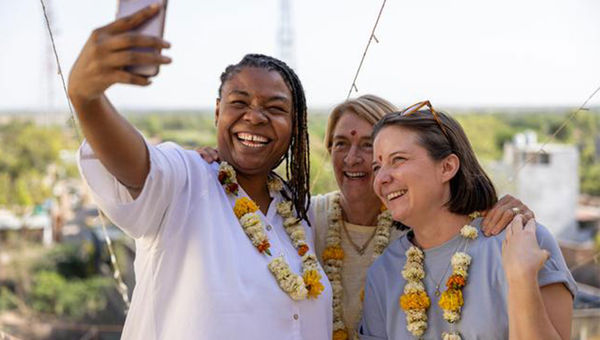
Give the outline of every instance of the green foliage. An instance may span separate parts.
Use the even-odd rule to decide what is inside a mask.
[[[18,297],[6,287],[2,286],[0,286],[0,311],[12,310],[18,307]]]
[[[86,316],[93,316],[97,313],[105,308],[107,304],[107,299],[105,291],[111,284],[111,279],[103,277],[95,277],[88,279],[73,279],[68,281],[62,276],[56,272],[43,270],[35,274],[33,281],[33,286],[31,294],[31,305],[34,310],[43,313],[49,313],[76,319],[80,319]]]
[[[474,150],[478,157],[484,160],[491,160],[500,158],[502,149],[504,142],[510,140],[515,132],[510,126],[497,116],[491,115],[455,115],[454,118],[461,124],[471,143]]]
[[[0,205],[14,205],[27,206],[41,203],[50,196],[50,188],[43,179],[47,172],[48,166],[58,162],[59,151],[71,143],[67,142],[68,137],[60,127],[44,127],[38,126],[31,122],[13,121],[5,125],[0,125],[0,176]]]
[[[94,248],[89,241],[83,241],[80,245],[66,243],[58,245],[51,249],[46,255],[35,267],[34,271],[51,271],[56,272],[66,278],[85,278],[90,277],[96,274],[96,270],[94,260]]]

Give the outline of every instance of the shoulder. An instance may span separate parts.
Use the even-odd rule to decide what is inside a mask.
[[[372,279],[382,278],[390,274],[395,275],[399,273],[396,269],[402,267],[406,260],[405,251],[406,253],[408,240],[406,234],[404,234],[390,243],[382,255],[378,257],[368,269],[367,275]]]
[[[311,220],[311,224],[318,224],[316,225],[326,224],[327,220],[328,210],[329,212],[330,201],[336,192],[330,192],[330,193],[314,195],[311,198],[309,210],[309,217]]]
[[[331,192],[323,194],[312,195],[311,198],[311,210],[313,206],[314,208],[326,206],[328,205],[330,199],[336,194],[337,194],[337,191],[333,191],[335,192]]]

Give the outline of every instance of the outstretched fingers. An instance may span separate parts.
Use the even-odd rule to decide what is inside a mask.
[[[158,50],[170,47],[170,43],[158,37],[145,35],[130,31],[131,32],[121,33],[117,35],[111,36],[102,42],[102,48],[107,51],[117,51],[140,47],[143,48],[152,48]]]
[[[119,19],[105,26],[97,29],[102,32],[106,32],[110,34],[122,33],[136,28],[144,23],[159,13],[161,6],[159,3],[155,3],[127,16]]]
[[[171,62],[170,58],[159,54],[148,52],[139,52],[131,50],[127,50],[110,54],[105,58],[103,62],[105,66],[110,67],[118,67],[116,68],[132,65],[148,65],[167,64]]]

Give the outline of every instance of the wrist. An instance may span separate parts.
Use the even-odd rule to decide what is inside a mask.
[[[524,270],[520,271],[506,271],[506,276],[509,287],[514,287],[531,286],[538,287],[538,277],[537,273],[530,270]]]

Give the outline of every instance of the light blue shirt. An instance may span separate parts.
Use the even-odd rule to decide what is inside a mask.
[[[432,303],[427,312],[428,327],[423,339],[440,339],[442,333],[450,331],[450,324],[443,319],[443,312],[438,305],[439,297],[435,296],[435,286],[439,282],[441,291],[446,290],[445,283],[452,271],[449,261],[454,253],[468,245],[466,252],[472,257],[467,284],[463,290],[464,304],[461,314],[462,318],[455,326],[455,330],[460,332],[463,339],[508,339],[507,288],[507,283],[501,260],[502,242],[505,237],[503,232],[498,235],[486,238],[482,234],[475,240],[466,240],[460,234],[442,245],[435,248],[425,250],[425,268],[426,276],[423,282]],[[362,340],[389,339],[410,339],[415,338],[406,328],[406,315],[399,305],[399,300],[406,282],[401,274],[406,260],[405,253],[412,245],[406,234],[392,243],[381,257],[375,261],[368,271],[365,292],[363,315],[360,332]],[[545,227],[538,224],[536,234],[540,247],[549,251],[551,255],[538,275],[539,285],[544,286],[555,283],[563,283],[574,296],[576,292],[576,284],[566,264],[556,241]],[[479,229],[481,219],[477,219],[471,224]]]

